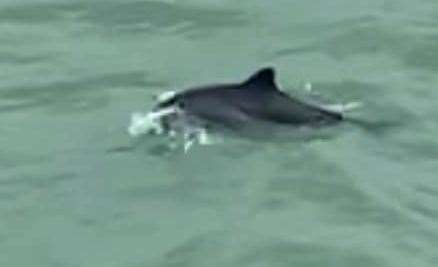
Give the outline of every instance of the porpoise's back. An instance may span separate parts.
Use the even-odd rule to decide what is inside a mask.
[[[254,120],[268,121],[274,123],[288,124],[298,126],[306,124],[316,126],[331,124],[343,119],[342,114],[324,109],[320,107],[305,103],[286,94],[278,89],[274,79],[274,71],[269,68],[260,71],[253,75],[246,82],[235,84],[226,84],[195,88],[183,92],[180,97],[180,103],[184,109],[193,114],[211,120],[236,123],[245,123]]]

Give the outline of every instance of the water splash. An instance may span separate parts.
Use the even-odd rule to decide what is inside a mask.
[[[182,127],[174,129],[172,128],[167,129],[163,125],[162,119],[167,116],[172,115],[180,115],[183,121],[183,116],[177,108],[173,107],[145,113],[140,113],[136,112],[131,115],[131,122],[127,129],[128,133],[133,137],[138,137],[147,134],[162,135],[167,137],[171,140],[168,144],[169,148],[174,150],[181,146],[179,140],[182,140],[182,147],[184,152],[187,153],[192,148],[194,144],[205,145],[212,145],[218,143],[219,139],[214,137],[207,132],[207,129],[188,124],[181,123]]]

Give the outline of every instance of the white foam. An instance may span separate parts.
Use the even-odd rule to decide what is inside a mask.
[[[322,107],[327,110],[330,111],[339,113],[343,113],[351,111],[362,107],[364,105],[360,102],[348,102],[350,103],[343,104],[339,104],[323,105]]]
[[[312,92],[312,86],[311,82],[305,82],[304,85],[303,89],[307,92],[310,93]]]
[[[187,128],[185,132],[184,133],[184,152],[187,153],[192,146],[196,143],[200,145],[212,145],[217,143],[217,140],[216,140],[210,136],[205,128]]]
[[[184,142],[184,153],[188,153],[189,150],[193,145],[195,141],[194,139],[185,139]]]
[[[155,111],[144,114],[145,113],[133,113],[131,116],[131,120],[130,124],[128,128],[128,132],[131,136],[135,137],[152,131],[157,134],[162,134],[164,130],[161,124],[161,117],[177,113],[178,109],[175,107],[171,107]]]
[[[156,99],[158,103],[162,103],[167,101],[173,98],[177,94],[176,91],[166,91],[156,96]]]
[[[131,116],[131,120],[130,124],[128,128],[128,132],[131,136],[136,137],[140,135],[144,134],[154,129],[154,130],[158,132],[162,131],[161,125],[151,118],[153,117],[148,113],[149,114],[137,113],[133,113]]]
[[[206,129],[200,129],[198,133],[198,141],[200,145],[211,145],[215,143],[214,141],[208,133]]]

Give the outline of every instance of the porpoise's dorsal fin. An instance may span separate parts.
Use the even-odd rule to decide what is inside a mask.
[[[248,86],[252,88],[259,88],[265,90],[277,90],[277,87],[275,81],[275,72],[273,68],[269,67],[262,69],[258,71],[243,83],[244,86]]]

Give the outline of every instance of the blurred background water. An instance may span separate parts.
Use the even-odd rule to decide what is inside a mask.
[[[438,112],[438,2],[429,0],[307,1],[280,0],[272,1],[191,0],[143,1],[122,0],[88,1],[66,0],[1,0],[0,8],[0,266],[106,267],[171,266],[337,266],[437,266],[438,262],[438,128],[436,116]],[[352,126],[339,126],[335,135],[328,139],[274,144],[235,140],[214,147],[196,147],[188,153],[164,153],[156,146],[161,140],[147,140],[133,150],[117,151],[112,148],[134,143],[125,131],[132,111],[146,111],[155,93],[206,83],[242,80],[261,66],[276,66],[282,88],[292,94],[309,80],[314,89],[329,98],[340,102],[361,101],[365,106],[353,115],[359,118],[391,122],[395,127],[367,130]]]

